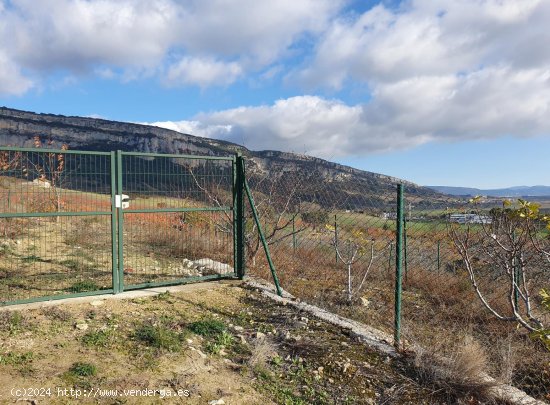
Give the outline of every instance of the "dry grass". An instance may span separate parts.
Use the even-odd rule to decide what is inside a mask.
[[[268,339],[263,338],[261,339],[256,339],[253,343],[251,350],[251,354],[248,360],[248,365],[252,368],[265,368],[271,359],[277,356],[277,349],[275,345]]]
[[[446,355],[456,361],[448,377],[475,374],[475,368],[468,368],[468,352],[475,344],[456,346],[457,337],[468,331],[484,347],[483,356],[473,359],[485,359],[484,370],[501,382],[510,383],[536,397],[548,399],[550,383],[550,354],[530,339],[525,332],[512,323],[499,321],[486,310],[474,292],[466,273],[458,268],[453,272],[443,269],[439,272],[430,267],[423,267],[419,261],[409,262],[407,278],[404,283],[402,308],[403,324],[402,336],[406,347],[440,347],[443,341],[446,347],[455,347],[454,351],[445,350]],[[345,273],[331,255],[315,246],[301,246],[295,251],[289,246],[277,245],[271,249],[282,286],[294,295],[311,303],[383,330],[392,332],[394,297],[394,273],[387,268],[388,257],[375,263],[369,275],[362,295],[368,299],[368,307],[357,304],[352,306],[344,305]],[[488,274],[478,281],[494,307],[504,311],[507,295],[496,284],[495,280]],[[271,280],[267,264],[259,255],[256,268],[249,266],[250,272],[267,280]],[[458,378],[453,390],[470,383],[469,379]],[[474,385],[476,389],[485,390],[485,385]]]
[[[486,376],[488,361],[485,351],[481,345],[470,336],[466,335],[459,344],[452,348],[442,347],[428,349],[417,347],[414,357],[414,365],[421,379],[427,384],[431,384],[438,390],[442,390],[449,398],[466,398],[470,397],[481,398],[489,398],[488,390],[496,385],[487,381]]]

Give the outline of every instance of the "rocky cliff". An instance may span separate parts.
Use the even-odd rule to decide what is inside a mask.
[[[222,156],[241,152],[248,160],[249,172],[276,177],[289,172],[315,174],[317,187],[333,188],[335,191],[354,194],[353,190],[367,185],[371,194],[393,192],[395,183],[401,180],[380,174],[364,171],[305,155],[274,151],[251,151],[242,146],[228,142],[200,137],[152,126],[112,121],[102,119],[45,114],[40,114],[0,107],[0,146],[11,146],[32,147],[35,136],[51,140],[54,147],[59,147],[63,144],[68,144],[71,150],[109,151],[116,150],[163,153]],[[437,198],[438,192],[406,182],[408,192],[428,198]]]

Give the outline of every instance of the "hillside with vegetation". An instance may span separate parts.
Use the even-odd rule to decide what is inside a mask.
[[[348,209],[364,209],[369,199],[358,198],[359,190],[368,189],[372,195],[373,203],[380,203],[374,196],[394,191],[396,182],[402,182],[406,184],[408,192],[431,201],[449,199],[434,191],[409,182],[381,174],[360,170],[306,155],[274,151],[252,151],[243,146],[219,140],[204,138],[152,126],[81,117],[71,117],[49,114],[39,114],[2,107],[0,111],[0,145],[7,146],[32,147],[36,136],[49,140],[51,147],[61,147],[64,143],[72,150],[103,151],[119,150],[137,152],[223,156],[228,156],[240,151],[247,159],[248,173],[252,176],[277,178],[289,173],[303,180],[307,176],[308,183],[313,186],[325,188],[334,195],[346,197]],[[304,192],[302,199],[311,201],[315,197]]]

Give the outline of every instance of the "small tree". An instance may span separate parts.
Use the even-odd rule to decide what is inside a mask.
[[[550,328],[542,328],[534,332],[532,332],[531,337],[538,339],[544,344],[546,348],[550,351]],[[540,292],[540,296],[542,300],[541,303],[542,307],[550,314],[550,291],[543,289]]]
[[[318,210],[316,211],[312,211],[301,213],[301,217],[303,221],[311,225],[315,228],[318,226],[328,223],[329,221],[328,211]]]
[[[469,222],[463,225],[448,222],[448,232],[460,256],[468,274],[471,284],[484,307],[497,318],[503,321],[516,322],[530,332],[535,333],[544,330],[540,309],[534,310],[533,296],[531,290],[537,278],[543,274],[543,267],[550,263],[548,247],[549,243],[550,217],[541,214],[539,204],[520,200],[514,205],[508,201],[504,202],[502,208],[493,209],[488,212],[479,207],[480,197],[475,197],[471,202],[477,215],[475,223]],[[507,304],[505,308],[499,308],[488,299],[488,291],[505,294],[504,300]],[[488,286],[484,291],[479,280],[487,282]]]
[[[347,274],[347,303],[351,304],[356,295],[361,291],[374,261],[374,240],[368,240],[363,232],[359,230],[352,230],[343,234],[342,230],[338,233],[335,227],[327,224],[326,228],[333,233],[332,245],[334,246],[338,259],[346,266]],[[359,284],[354,286],[352,267],[366,255],[370,250],[370,258],[362,274]]]
[[[10,176],[12,172],[20,168],[21,163],[22,159],[22,152],[0,151],[0,175],[6,175]],[[13,226],[13,218],[6,217],[1,219],[1,224],[0,231],[3,237],[7,238],[12,236],[15,232],[14,233],[15,228]],[[8,188],[6,205],[8,206],[3,209],[9,209],[10,200],[9,183],[6,187]]]
[[[253,176],[254,198],[257,211],[263,226],[264,235],[268,245],[272,245],[285,240],[307,229],[307,224],[301,224],[295,228],[296,220],[301,212],[300,202],[297,193],[310,176],[292,176],[286,175],[283,179],[265,175],[261,177]],[[188,170],[193,181],[197,188],[202,191],[208,201],[218,207],[226,206],[229,197],[221,182],[211,182],[211,184],[202,184],[193,168],[189,166]],[[255,265],[257,256],[260,251],[261,243],[256,223],[251,217],[251,211],[248,211],[247,226],[245,230],[244,237],[248,259]],[[223,211],[223,220],[215,225],[217,230],[224,233],[231,233],[233,229],[233,218],[227,211]]]
[[[40,153],[35,161],[27,158],[23,164],[26,165],[27,173],[30,167],[38,174],[38,180],[42,182],[47,182],[52,193],[51,201],[56,212],[61,212],[63,204],[61,190],[61,188],[66,179],[65,162],[65,155],[62,153],[46,152]],[[52,147],[53,141],[50,137],[44,146],[43,142],[38,135],[34,139],[34,146],[37,148]],[[64,143],[61,147],[62,150],[68,150],[68,145]]]

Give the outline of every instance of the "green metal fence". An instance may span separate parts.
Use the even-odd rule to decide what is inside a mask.
[[[550,200],[539,200],[540,207],[519,201],[512,207],[502,199],[488,198],[477,200],[443,195],[389,178],[375,175],[353,180],[344,175],[333,176],[327,187],[325,169],[309,166],[283,171],[266,171],[250,162],[245,176],[243,157],[186,156],[122,152],[86,152],[37,148],[0,148],[0,302],[4,304],[45,300],[212,279],[244,276],[245,270],[275,282],[302,299],[386,331],[399,349],[456,358],[466,348],[487,359],[486,372],[543,400],[550,400],[550,354],[544,343],[550,319],[538,291],[550,287],[550,236],[542,212],[550,212]]]
[[[192,281],[244,276],[243,246],[239,241],[243,234],[243,196],[242,157],[189,156],[122,152],[91,152],[37,148],[5,148],[0,148],[0,301],[3,305],[104,293],[117,293],[125,290],[182,283]]]
[[[428,359],[443,357],[459,360],[466,350],[477,359],[487,358],[485,370],[500,381],[513,384],[539,399],[550,400],[550,354],[543,341],[521,324],[520,317],[534,327],[550,325],[550,316],[541,304],[540,289],[550,288],[549,231],[539,216],[531,221],[529,232],[522,216],[514,217],[514,207],[497,198],[486,198],[470,202],[470,198],[442,195],[408,183],[399,185],[398,180],[376,175],[350,180],[343,176],[319,181],[328,177],[325,168],[309,166],[282,173],[266,173],[259,168],[249,167],[246,175],[255,195],[257,209],[282,287],[301,299],[383,330],[393,337],[395,346],[407,352],[428,353]],[[268,263],[263,256],[249,212],[245,240],[247,247],[247,265],[252,274],[271,280]],[[467,265],[458,248],[461,243],[467,243]],[[550,200],[542,199],[540,209],[550,211]],[[516,227],[515,236],[505,230]],[[516,316],[510,302],[515,302]]]

